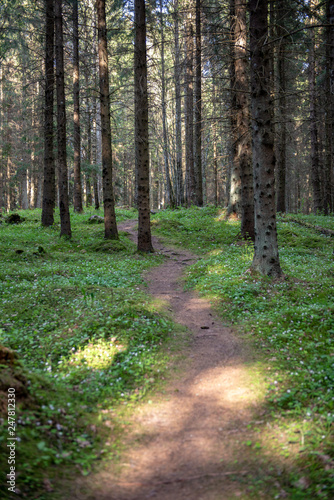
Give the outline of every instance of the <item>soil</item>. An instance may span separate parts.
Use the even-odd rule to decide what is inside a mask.
[[[130,423],[125,439],[125,451],[118,466],[111,464],[85,478],[78,479],[69,498],[84,500],[142,500],[146,499],[165,500],[226,500],[236,498],[249,498],[249,488],[252,478],[260,478],[265,468],[264,461],[248,448],[245,441],[252,439],[248,425],[260,412],[261,402],[249,374],[253,356],[247,342],[215,316],[210,303],[193,292],[184,291],[183,274],[187,266],[198,259],[188,251],[170,248],[157,238],[153,238],[154,249],[167,257],[164,263],[146,275],[149,293],[161,300],[170,313],[174,321],[188,328],[191,334],[191,342],[185,347],[184,358],[177,370],[173,368],[164,389],[150,396],[150,400],[137,405],[130,417]],[[118,228],[128,232],[131,238],[136,239],[135,221],[127,221]]]

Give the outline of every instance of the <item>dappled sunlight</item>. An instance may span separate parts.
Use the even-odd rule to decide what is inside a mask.
[[[225,265],[221,264],[217,264],[213,265],[209,265],[207,268],[207,274],[215,274],[221,276],[223,276],[229,272],[227,271],[229,271]]]
[[[112,363],[116,354],[126,350],[126,346],[118,343],[116,337],[105,340],[99,339],[94,343],[90,343],[76,351],[73,349],[73,354],[68,358],[62,358],[59,362],[59,371],[72,371],[78,369],[86,368],[98,370],[105,369]]]
[[[216,249],[218,248],[214,249],[208,252],[208,256],[212,257],[216,257],[222,254],[224,252],[220,249]]]
[[[263,403],[264,399],[263,391],[259,391],[251,382],[250,372],[253,366],[246,367],[241,362],[225,366],[217,366],[214,362],[212,367],[197,371],[197,375],[184,381],[176,381],[173,388],[168,389],[167,395],[142,403],[131,419],[131,442],[128,442],[128,450],[122,460],[120,476],[112,481],[110,475],[113,471],[105,469],[93,478],[100,499],[110,498],[125,499],[146,498],[144,491],[157,491],[153,497],[161,499],[169,498],[166,487],[162,491],[158,485],[181,480],[189,480],[189,470],[195,481],[197,476],[200,483],[208,487],[212,477],[228,477],[233,474],[238,477],[244,473],[244,456],[249,454],[250,448],[246,443],[251,433],[249,426],[256,412]],[[228,483],[224,480],[224,486],[232,493],[242,488],[238,483]],[[259,471],[259,465],[256,458],[250,466]]]
[[[217,216],[213,219],[217,222],[226,221],[226,212],[228,211],[224,210],[217,210]]]
[[[272,490],[267,489],[270,483],[276,491],[277,498],[285,498],[287,494],[285,490],[288,478],[296,477],[293,484],[302,491],[308,488],[307,470],[301,478],[299,472],[301,455],[315,431],[313,422],[295,419],[283,419],[279,421],[269,416],[262,390],[258,391],[252,382],[253,370],[259,375],[258,366],[238,364],[228,366],[217,366],[201,371],[194,378],[169,389],[167,394],[142,403],[131,420],[131,441],[126,442],[128,450],[122,458],[120,474],[115,477],[113,470],[105,469],[93,477],[94,490],[100,499],[134,500],[151,497],[161,500],[174,498],[176,488],[180,497],[193,499],[193,492],[197,484],[199,495],[203,489],[203,495],[195,498],[216,499],[207,492],[216,490],[219,483],[222,498],[252,498],[252,485],[259,483],[259,498],[274,499]],[[328,468],[333,465],[329,456],[319,452],[315,459],[320,464],[326,462]],[[85,498],[82,490],[77,498]]]

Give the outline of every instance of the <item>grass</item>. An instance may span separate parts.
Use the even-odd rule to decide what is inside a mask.
[[[334,497],[334,479],[333,474],[334,456],[332,427],[334,419],[334,271],[333,240],[292,222],[284,222],[278,219],[278,234],[281,265],[285,275],[282,279],[276,280],[253,274],[250,270],[253,254],[252,243],[239,241],[238,235],[240,228],[238,221],[225,220],[225,212],[211,207],[195,208],[161,212],[155,216],[153,224],[157,233],[173,240],[174,244],[187,247],[202,257],[196,264],[188,268],[187,286],[195,289],[210,299],[224,320],[235,324],[243,334],[251,337],[262,355],[264,367],[263,372],[267,380],[266,407],[266,422],[270,428],[262,426],[260,433],[265,443],[262,452],[270,458],[278,455],[287,458],[285,469],[278,474],[278,482],[284,483],[284,490],[290,499],[319,498],[329,499]],[[334,229],[333,217],[310,216],[309,223]],[[300,434],[297,448],[291,441],[291,432],[296,438],[296,432]],[[286,436],[280,440],[276,440],[278,435]],[[300,216],[302,220],[309,220],[304,216]]]
[[[42,499],[50,498],[52,486],[60,475],[73,474],[74,470],[86,476],[92,467],[105,459],[117,460],[122,447],[121,435],[126,425],[126,410],[152,388],[169,361],[164,345],[174,327],[156,304],[147,297],[142,276],[143,271],[162,262],[161,255],[139,255],[124,233],[120,233],[120,242],[103,241],[103,225],[87,223],[93,212],[72,215],[73,239],[59,239],[59,219],[52,228],[41,228],[39,211],[19,212],[26,220],[18,225],[0,224],[0,284],[1,304],[0,343],[17,351],[21,364],[11,371],[0,364],[0,381],[17,386],[18,404],[15,417],[17,424],[17,482],[19,495]],[[196,264],[187,268],[187,286],[209,297],[226,324],[232,323],[257,346],[260,362],[248,368],[266,379],[264,415],[249,425],[249,436],[243,445],[269,465],[264,476],[239,478],[248,484],[249,498],[259,498],[259,491],[272,491],[271,498],[309,499],[314,498],[330,499],[334,497],[333,451],[334,307],[334,275],[333,240],[286,219],[278,219],[280,259],[285,276],[277,281],[249,272],[253,254],[252,244],[239,239],[240,222],[225,220],[224,210],[207,207],[161,211],[153,217],[152,225],[155,231],[177,245],[189,248],[201,257]],[[8,421],[3,413],[0,441],[1,498],[11,498],[6,487]],[[304,221],[334,230],[333,217],[299,216]],[[133,210],[117,210],[118,221],[137,216]],[[18,395],[22,383],[27,394]]]
[[[94,213],[72,214],[73,238],[69,240],[59,238],[59,219],[52,228],[41,228],[39,211],[19,211],[25,220],[22,224],[10,225],[3,222],[0,226],[0,285],[1,303],[0,344],[16,351],[21,362],[11,374],[5,365],[0,365],[0,381],[18,385],[17,376],[23,380],[28,390],[28,398],[21,398],[17,389],[17,405],[15,415],[18,441],[16,448],[16,479],[19,495],[43,499],[47,497],[54,479],[63,471],[79,468],[83,475],[89,473],[93,462],[119,454],[120,443],[117,439],[117,417],[115,417],[115,439],[105,439],[110,421],[110,412],[120,405],[128,405],[144,396],[154,383],[156,377],[165,369],[168,358],[160,348],[170,334],[173,325],[155,306],[145,293],[142,271],[161,263],[160,255],[137,255],[134,244],[121,232],[119,243],[103,241],[103,224],[88,224],[88,218]],[[0,438],[1,454],[0,498],[10,498],[7,488],[5,475],[9,472],[7,443],[8,425],[6,414],[3,414]],[[118,221],[136,216],[133,210],[118,210]]]

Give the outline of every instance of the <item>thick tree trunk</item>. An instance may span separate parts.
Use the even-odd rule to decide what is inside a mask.
[[[178,0],[175,0],[175,10],[174,14],[175,32],[174,77],[175,87],[175,126],[176,158],[176,202],[178,206],[182,205],[184,202],[184,196],[183,175],[182,166],[183,162],[182,157],[182,131],[181,102],[180,61],[179,25],[179,21]]]
[[[253,181],[253,173],[250,128],[249,103],[248,95],[249,91],[248,70],[247,36],[246,13],[246,6],[243,0],[235,0],[235,27],[234,31],[235,35],[234,42],[235,47],[234,56],[234,63],[236,118],[237,139],[236,146],[236,156],[235,160],[239,165],[241,181],[241,204],[242,208],[241,229],[241,234],[243,238],[251,238],[253,241],[255,237],[254,226],[254,204]]]
[[[250,46],[251,68],[251,105],[252,127],[252,143],[254,178],[255,246],[255,250],[252,268],[262,274],[277,277],[282,274],[279,261],[277,238],[275,202],[275,166],[274,143],[272,124],[272,100],[270,94],[270,57],[268,41],[268,5],[267,0],[250,0],[249,4],[250,14]]]
[[[196,22],[195,20],[196,28],[196,68],[195,91],[195,168],[196,190],[196,205],[203,206],[203,184],[202,161],[202,61],[201,26],[201,0],[196,0]]]
[[[138,230],[138,251],[147,252],[152,252],[153,248],[151,238],[150,215],[150,196],[149,173],[149,152],[148,129],[148,102],[147,79],[146,38],[146,23],[145,0],[135,0],[134,6],[135,10],[135,43],[134,50],[135,118],[135,147],[137,179]]]
[[[194,165],[194,123],[193,114],[194,97],[193,86],[194,74],[193,67],[194,45],[194,38],[192,17],[191,10],[187,14],[185,31],[186,29],[186,41],[185,82],[185,90],[186,94],[185,99],[185,130],[186,164],[186,187],[187,205],[196,204],[195,166]]]
[[[105,0],[96,0],[98,24],[98,43],[99,65],[100,101],[101,122],[102,136],[102,167],[103,187],[104,209],[105,239],[118,239],[118,234],[116,222],[112,173],[112,155],[111,134],[110,111],[109,79],[108,62],[107,39],[105,4]]]
[[[66,144],[66,115],[65,98],[64,75],[63,37],[62,2],[62,0],[55,0],[55,26],[56,66],[57,107],[57,130],[58,152],[59,191],[59,203],[61,226],[61,236],[71,237],[71,228],[68,197],[68,176],[67,167]]]
[[[55,195],[55,163],[53,145],[54,140],[53,119],[54,83],[54,0],[45,0],[46,14],[46,18],[45,31],[46,35],[45,44],[45,99],[44,122],[44,170],[43,191],[42,214],[42,225],[47,227],[53,225],[54,221]]]
[[[82,202],[81,170],[81,142],[80,119],[80,105],[79,96],[80,92],[79,83],[79,45],[78,22],[78,0],[73,0],[73,88],[74,128],[73,132],[74,134],[74,199],[74,211],[81,213],[83,211]]]
[[[310,32],[309,61],[309,84],[310,106],[310,124],[311,146],[311,176],[313,195],[313,209],[315,214],[322,210],[321,188],[319,166],[319,153],[318,130],[316,118],[316,111],[317,99],[316,92],[315,59],[315,37],[314,32],[312,29]]]

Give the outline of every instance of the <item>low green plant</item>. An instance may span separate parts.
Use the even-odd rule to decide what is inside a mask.
[[[121,232],[119,242],[108,242],[103,240],[103,226],[86,224],[93,211],[82,214],[71,214],[73,236],[71,240],[60,239],[58,214],[52,228],[42,228],[40,222],[40,211],[20,211],[25,220],[19,225],[0,225],[0,285],[1,303],[0,344],[16,351],[22,364],[20,369],[27,380],[28,399],[17,398],[16,418],[17,430],[17,486],[19,495],[31,495],[34,491],[34,498],[43,498],[50,482],[63,471],[79,468],[82,474],[88,473],[94,463],[105,456],[116,455],[119,449],[116,415],[112,424],[116,426],[115,437],[105,446],[104,422],[109,422],[111,413],[120,405],[127,405],[144,396],[165,368],[167,359],[160,347],[170,335],[172,323],[158,311],[144,291],[143,271],[160,263],[163,258],[157,254],[146,256],[137,254],[135,245]],[[8,424],[4,412],[0,434],[1,460],[0,497],[11,497],[6,486]],[[133,210],[117,210],[117,220],[136,217]]]

